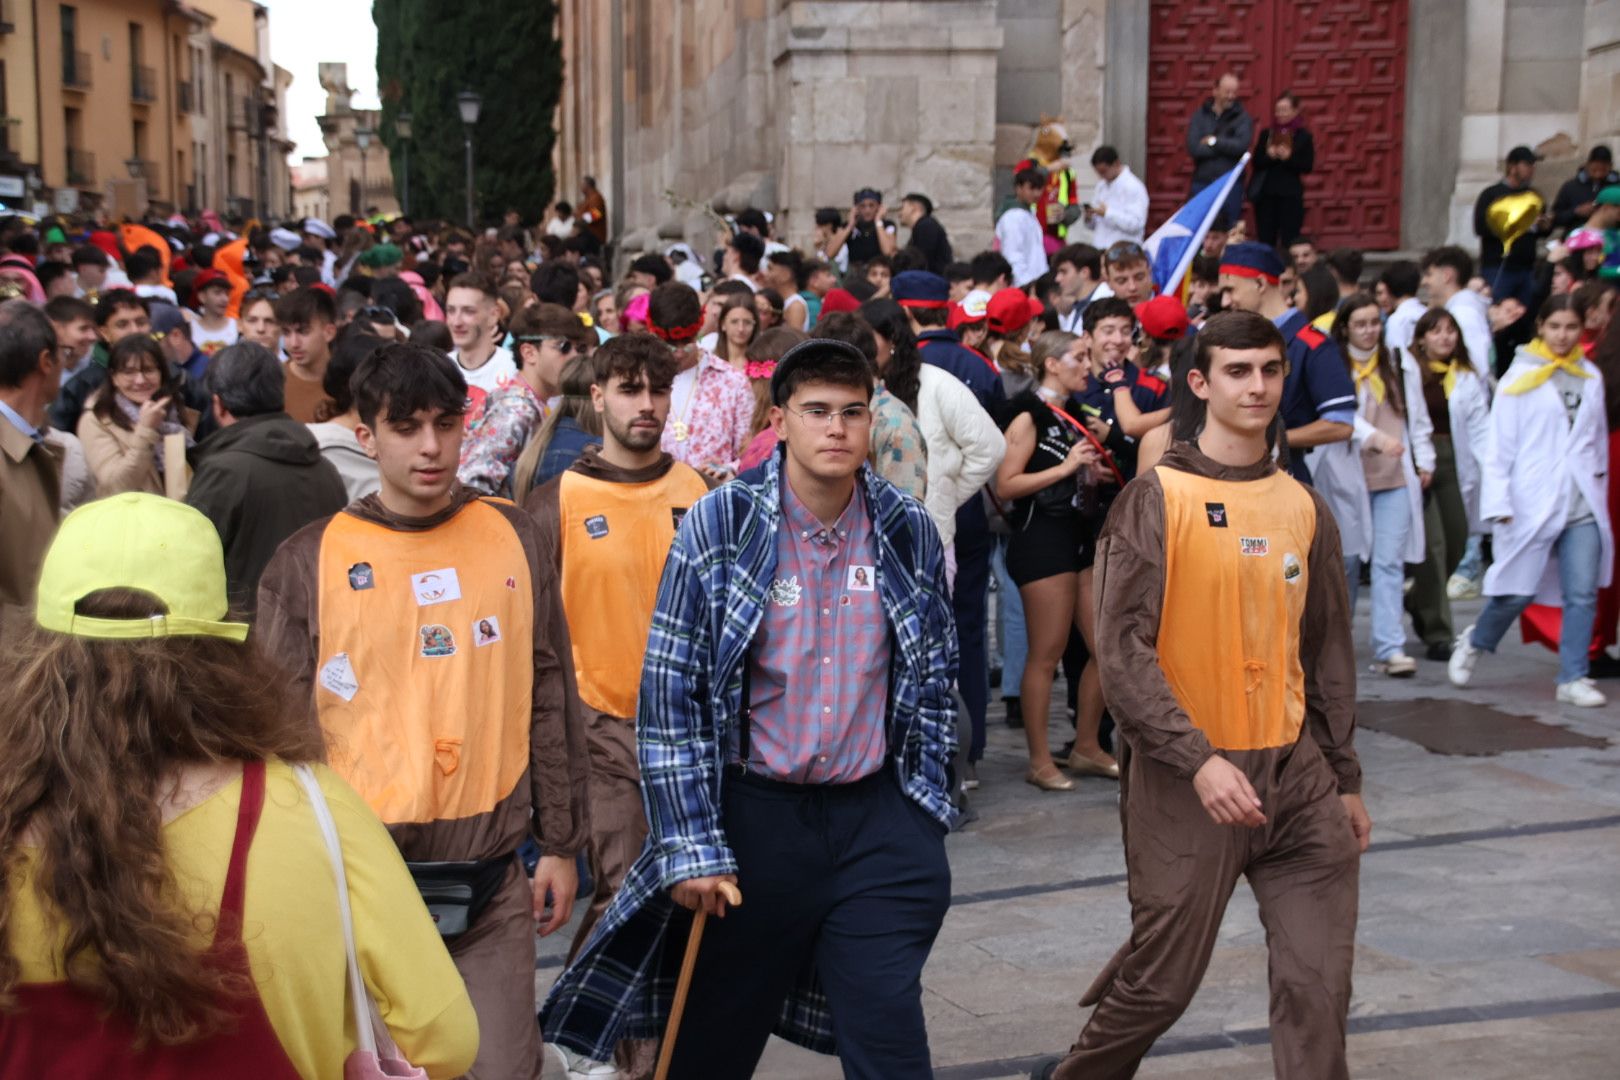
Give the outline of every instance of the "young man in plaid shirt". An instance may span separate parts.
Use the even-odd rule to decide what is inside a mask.
[[[841,1056],[846,1077],[900,1080],[931,1077],[919,977],[949,903],[950,875],[942,843],[953,819],[946,763],[954,749],[956,645],[940,540],[924,509],[865,468],[873,374],[862,353],[846,344],[813,338],[784,354],[773,375],[771,418],[783,446],[767,465],[699,500],[681,523],[660,587],[641,685],[637,744],[651,836],[624,887],[540,1014],[547,1039],[589,1058],[606,1059],[619,1038],[659,1036],[668,1011],[689,919],[685,909],[718,915],[705,933],[670,1076],[714,1080],[750,1077],[772,1031],[812,1049]],[[745,903],[728,911],[719,891],[722,882],[737,883]]]

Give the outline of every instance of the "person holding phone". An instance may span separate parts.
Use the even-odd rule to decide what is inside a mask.
[[[179,376],[150,335],[128,335],[114,345],[108,359],[108,383],[95,392],[76,429],[100,496],[132,491],[165,494],[167,468],[165,435],[184,434],[186,447],[192,446],[200,414],[178,402]]]

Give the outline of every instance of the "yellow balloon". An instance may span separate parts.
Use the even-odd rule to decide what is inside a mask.
[[[1487,209],[1487,223],[1492,232],[1500,239],[1505,247],[1510,247],[1529,232],[1544,209],[1544,203],[1540,195],[1530,189],[1501,197]]]

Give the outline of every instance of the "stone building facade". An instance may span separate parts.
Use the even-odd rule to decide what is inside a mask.
[[[753,206],[778,212],[778,232],[792,243],[807,239],[817,206],[847,208],[855,188],[874,185],[893,207],[907,190],[926,192],[961,250],[974,251],[991,239],[990,213],[1044,114],[1065,120],[1083,193],[1094,179],[1086,163],[1091,149],[1107,141],[1143,173],[1154,126],[1149,81],[1161,64],[1166,28],[1174,23],[1224,25],[1268,3],[1287,3],[1292,19],[1327,18],[1329,5],[1300,0],[705,0],[561,0],[559,22],[566,72],[556,156],[560,192],[576,191],[580,177],[593,174],[609,199],[611,226],[627,251],[646,250],[684,238],[701,251],[713,247],[714,216]],[[1597,141],[1620,147],[1620,0],[1362,0],[1371,20],[1401,7],[1404,100],[1398,108],[1398,244],[1403,250],[1472,239],[1469,211],[1476,193],[1498,175],[1507,148],[1526,142],[1548,155],[1536,184],[1549,196]],[[1213,35],[1197,79],[1236,61]],[[1187,110],[1208,91],[1201,81],[1187,89]],[[1269,116],[1270,103],[1250,98],[1246,104],[1260,119]],[[1248,43],[1246,52],[1289,47]],[[1175,208],[1158,198],[1158,217]]]

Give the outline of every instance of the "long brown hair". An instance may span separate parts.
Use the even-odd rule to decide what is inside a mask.
[[[178,408],[179,380],[157,342],[148,335],[132,334],[126,336],[113,345],[109,355],[107,380],[101,392],[97,393],[90,409],[97,418],[126,430],[134,430],[134,425],[116,403],[119,394],[112,384],[112,377],[126,367],[139,367],[143,361],[149,361],[156,365],[160,387],[153,393],[153,399],[168,398],[172,408]]]
[[[0,942],[7,942],[14,912],[12,888],[21,876],[26,844],[37,846],[32,886],[65,933],[62,964],[69,982],[90,992],[131,1021],[143,1042],[182,1043],[211,1034],[226,1020],[230,996],[243,990],[238,976],[210,964],[195,939],[204,917],[185,910],[168,860],[160,804],[161,787],[181,766],[253,760],[314,761],[323,755],[321,731],[285,710],[282,674],[251,645],[198,636],[104,642],[54,633],[18,619],[0,661],[0,684],[10,688],[4,755],[0,762],[0,875]],[[78,603],[79,613],[110,618],[145,618],[163,611],[150,595],[129,590],[105,590]],[[14,1009],[20,962],[9,946],[0,948],[0,1008]]]
[[[595,380],[594,369],[590,358],[577,352],[565,362],[560,373],[560,400],[533,435],[515,462],[511,496],[516,501],[522,504],[531,490],[545,451],[549,447],[559,423],[564,419],[571,419],[586,433],[600,437],[603,429],[602,420],[592,401],[591,388]]]

